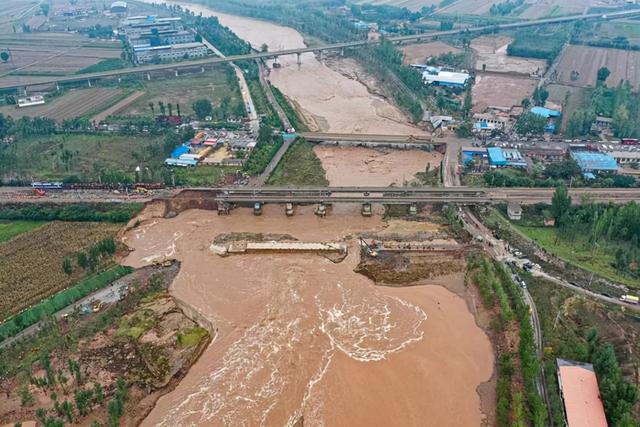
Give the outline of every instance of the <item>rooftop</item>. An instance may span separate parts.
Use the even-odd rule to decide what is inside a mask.
[[[605,153],[586,151],[571,151],[571,156],[579,165],[583,172],[600,171],[615,171],[618,169],[616,161],[613,157]]]
[[[436,74],[433,74],[427,71],[424,71],[422,77],[427,83],[431,83],[435,82],[440,83],[446,83],[464,85],[469,78],[469,74],[465,73],[448,71],[440,71]]]
[[[599,390],[596,375],[591,364],[588,364],[558,359],[558,371],[560,386],[562,392],[568,427],[607,427],[607,423],[602,402],[600,398]]]
[[[531,112],[538,115],[542,116],[546,118],[555,117],[560,117],[561,113],[558,111],[542,107],[540,107],[536,106],[531,109]]]

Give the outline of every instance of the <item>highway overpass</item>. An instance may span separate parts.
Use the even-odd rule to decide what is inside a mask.
[[[299,55],[310,52],[321,52],[331,50],[339,50],[379,43],[379,41],[371,40],[359,40],[355,41],[317,46],[268,52],[256,52],[251,54],[228,56],[223,58],[217,57],[191,61],[135,67],[124,69],[67,76],[35,77],[22,77],[23,81],[19,83],[0,83],[0,90],[12,89],[36,85],[45,85],[88,81],[106,78],[115,78],[126,75],[139,73],[146,74],[159,71],[171,71],[244,60],[265,59],[288,55]],[[526,27],[589,20],[608,20],[625,18],[640,15],[640,9],[603,14],[595,14],[573,15],[556,18],[534,20],[505,24],[500,24],[472,27],[459,30],[453,30],[392,37],[386,39],[396,43],[408,42],[416,42],[460,34],[474,34],[486,32],[521,28]],[[2,76],[11,75],[10,71]]]
[[[323,203],[327,204],[340,203],[403,204],[430,203],[484,204],[489,203],[512,202],[523,204],[550,203],[555,189],[551,188],[501,188],[441,187],[430,188],[394,187],[282,187],[241,188],[226,187],[227,188],[193,189],[188,190],[204,192],[203,196],[213,197],[216,201],[230,204],[237,203]],[[603,189],[581,188],[569,190],[573,202],[578,204],[585,200],[600,202],[625,203],[631,201],[640,202],[640,189]]]

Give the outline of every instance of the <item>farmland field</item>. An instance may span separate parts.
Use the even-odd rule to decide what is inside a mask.
[[[525,77],[521,77],[491,74],[481,74],[476,77],[476,82],[472,88],[473,108],[473,112],[482,112],[489,106],[499,106],[508,108],[516,105],[520,105],[523,98],[529,97],[533,92],[536,85],[536,80]]]
[[[142,82],[140,89],[146,93],[129,106],[117,114],[122,115],[149,116],[153,113],[148,104],[153,102],[155,114],[159,114],[158,102],[180,104],[181,115],[193,115],[192,103],[198,99],[206,98],[213,102],[214,108],[218,105],[224,97],[230,97],[232,106],[242,101],[237,83],[233,85],[229,84],[224,68],[220,67],[202,74],[191,75],[161,79],[154,79]]]
[[[563,15],[576,14],[582,13],[591,6],[601,5],[603,2],[595,0],[536,0],[534,4],[521,14],[520,17],[526,19],[539,19],[547,17],[555,17]]]
[[[61,96],[48,100],[47,104],[31,107],[19,108],[16,106],[6,106],[0,107],[0,113],[17,118],[24,116],[35,117],[47,117],[60,122],[64,120],[97,113],[109,107],[113,104],[120,100],[124,93],[123,89],[111,88],[89,88],[85,89],[74,89]]]
[[[488,15],[491,7],[494,4],[502,3],[502,0],[458,0],[450,5],[438,10],[439,13],[444,13],[450,15],[454,14],[469,15]]]
[[[406,8],[412,11],[419,11],[423,7],[428,7],[433,5],[437,5],[443,0],[360,0],[353,3],[362,4],[387,5]]]
[[[132,173],[136,166],[153,167],[164,160],[162,136],[150,137],[115,135],[83,135],[73,134],[30,138],[21,140],[19,144],[13,144],[6,149],[5,153],[12,161],[5,165],[5,178],[20,177],[29,180],[37,180],[60,179],[73,175],[96,180],[96,168],[109,168],[115,170]],[[63,161],[63,152],[71,152],[71,159],[67,162]]]
[[[562,115],[561,130],[565,132],[568,120],[576,111],[584,105],[587,89],[577,87],[555,84],[547,85],[547,88],[549,95],[548,101],[562,106]]]
[[[0,221],[0,244],[5,242],[9,240],[18,235],[31,230],[39,227],[45,224],[45,222],[39,221]]]
[[[86,276],[86,272],[75,263],[75,252],[84,251],[101,240],[114,237],[121,225],[108,223],[94,223],[52,222],[38,229],[22,234],[0,246],[0,293],[4,296],[0,301],[0,320],[14,314],[48,296],[71,285]],[[74,267],[71,275],[64,274],[62,263],[65,257],[72,258]]]
[[[616,86],[623,80],[627,80],[637,89],[640,85],[640,52],[606,48],[599,48],[577,45],[570,45],[564,52],[558,63],[558,81],[564,84],[583,87],[596,85],[597,73],[601,67],[607,67],[611,73],[606,81],[608,86]],[[574,73],[572,78],[573,70],[579,74]]]
[[[530,75],[536,73],[540,74],[546,69],[546,61],[538,59],[525,58],[512,56],[507,56],[507,47],[514,39],[504,36],[482,36],[472,40],[471,47],[476,53],[476,70],[482,70],[485,65],[486,71],[501,72],[510,72]]]
[[[441,41],[433,41],[435,42],[419,43],[401,46],[400,49],[404,55],[403,61],[406,64],[424,63],[427,58],[450,52],[457,53],[462,52],[462,49],[450,45]]]
[[[0,63],[0,78],[10,71],[20,74],[71,74],[90,65],[97,63],[105,59],[116,58],[120,57],[122,50],[120,42],[114,42],[103,40],[89,39],[88,37],[76,34],[60,33],[26,33],[12,34],[0,34],[0,46],[10,50],[11,56],[9,61]]]

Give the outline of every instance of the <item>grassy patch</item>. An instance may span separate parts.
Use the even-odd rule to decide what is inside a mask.
[[[161,164],[164,159],[162,136],[149,137],[116,135],[94,135],[67,134],[44,137],[33,137],[21,140],[19,144],[11,144],[4,153],[7,160],[4,164],[6,174],[29,180],[57,180],[73,175],[97,181],[97,171],[107,169],[132,174],[137,166],[153,168]]]
[[[636,288],[640,287],[638,281],[619,275],[612,265],[614,261],[614,255],[618,245],[612,244],[599,246],[594,246],[584,234],[573,233],[569,235],[554,228],[531,227],[515,225],[516,229],[540,246],[557,257],[569,263],[576,265],[583,269],[614,281],[620,282]]]
[[[235,167],[211,166],[198,166],[200,167],[178,168],[174,168],[176,185],[181,186],[213,186],[221,183],[225,174],[237,172],[239,169]]]
[[[137,310],[132,316],[124,317],[120,322],[117,334],[119,336],[128,336],[132,338],[137,339],[156,325],[156,318],[153,310],[147,309]]]
[[[228,97],[231,106],[243,103],[235,75],[231,71],[231,78],[223,66],[202,74],[186,75],[170,78],[146,80],[139,80],[136,89],[142,89],[146,93],[118,115],[150,116],[161,113],[158,102],[165,103],[167,114],[169,102],[173,105],[173,114],[177,114],[177,103],[180,107],[180,113],[185,116],[194,115],[192,105],[196,100],[204,98],[210,100],[216,109],[225,97]],[[153,112],[149,105],[151,102],[154,106]]]
[[[324,186],[328,185],[324,170],[320,161],[313,151],[313,145],[306,140],[300,139],[293,143],[278,165],[269,179],[268,183],[275,185],[309,185]]]
[[[209,335],[208,331],[201,327],[194,327],[194,328],[183,331],[177,335],[177,340],[178,346],[183,347],[193,347],[199,344],[203,338]]]
[[[0,221],[0,243],[7,241],[16,236],[23,233],[39,227],[45,224],[47,222],[37,221]]]
[[[95,64],[88,66],[77,71],[77,74],[91,73],[96,72],[103,72],[108,71],[125,68],[130,65],[127,62],[119,58],[109,58],[101,61]]]

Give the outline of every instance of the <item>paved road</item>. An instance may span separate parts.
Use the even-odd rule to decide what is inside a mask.
[[[250,121],[250,127],[252,132],[256,135],[258,134],[259,126],[259,120],[251,94],[242,69],[232,62],[230,64],[234,70],[238,81],[246,112]],[[224,54],[211,43],[207,40],[203,38],[203,43],[217,55],[222,58],[227,58]]]
[[[93,293],[83,298],[75,303],[60,310],[53,315],[55,319],[59,321],[66,314],[71,314],[76,310],[86,305],[90,306],[95,301],[100,301],[105,304],[110,304],[119,300],[120,292],[126,285],[122,277],[109,286]],[[7,339],[0,343],[0,349],[4,348],[11,345],[15,342],[21,339],[34,334],[42,328],[44,322],[39,322],[27,328],[14,337]]]
[[[249,54],[224,57],[207,58],[199,60],[168,64],[150,65],[103,72],[89,73],[81,75],[58,77],[32,77],[24,80],[18,84],[12,83],[6,83],[0,84],[0,89],[20,88],[31,85],[76,82],[141,73],[148,73],[157,71],[199,67],[207,65],[246,60],[275,58],[279,56],[299,54],[310,52],[318,52],[328,50],[340,50],[346,48],[377,44],[380,40],[359,40],[357,41],[270,52],[258,52]],[[421,41],[461,34],[470,34],[552,24],[571,22],[579,20],[610,20],[630,17],[640,14],[640,10],[633,10],[604,14],[574,15],[556,18],[542,19],[515,23],[484,26],[403,36],[390,37],[386,39],[398,43]]]

